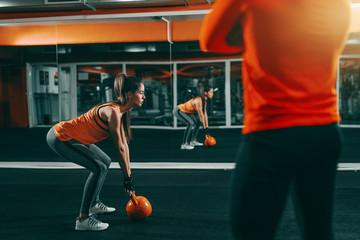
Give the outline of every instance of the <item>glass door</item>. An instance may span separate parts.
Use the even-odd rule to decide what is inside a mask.
[[[58,84],[59,88],[59,117],[60,115],[59,121],[69,120],[77,116],[77,108],[76,73],[76,64],[59,64]]]
[[[27,65],[27,89],[29,112],[29,126],[32,127],[34,126],[51,125],[59,120],[59,105],[58,96],[57,73],[57,68],[56,64],[49,63],[47,64],[39,64]]]

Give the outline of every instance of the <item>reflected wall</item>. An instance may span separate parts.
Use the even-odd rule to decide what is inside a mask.
[[[86,63],[59,64],[59,68],[54,63],[31,64],[31,78],[27,85],[31,93],[28,98],[31,122],[33,126],[46,125],[51,125],[63,120],[67,120],[82,114],[98,103],[115,100],[113,89],[113,84],[116,74],[124,72],[129,75],[134,75],[139,77],[143,80],[146,91],[146,100],[141,108],[134,107],[132,114],[133,118],[132,123],[135,126],[184,127],[184,123],[177,121],[174,125],[173,107],[200,95],[200,86],[206,83],[214,88],[214,98],[208,102],[207,109],[210,127],[241,127],[244,119],[242,73],[242,61],[237,59],[228,60],[180,62],[176,61],[168,62],[150,62]],[[360,125],[360,58],[342,58],[339,63],[338,84],[339,108],[342,125]],[[75,88],[75,97],[72,97],[72,88]],[[229,91],[225,88],[229,84]],[[175,73],[171,69],[176,69]],[[71,73],[76,70],[75,74]]]
[[[31,80],[28,84],[28,92],[30,89],[31,92],[29,100],[29,106],[32,111],[30,115],[31,120],[34,125],[50,125],[54,122],[59,122],[59,101],[58,96],[59,90],[58,73],[57,64],[36,64],[32,65],[31,74]]]
[[[132,112],[132,125],[144,127],[164,127],[171,128],[184,127],[183,123],[176,120],[172,113],[174,106],[183,103],[200,94],[200,86],[206,83],[214,88],[214,98],[206,104],[210,127],[242,127],[244,117],[242,71],[242,60],[238,58],[221,58],[206,59],[198,48],[198,43],[192,43],[192,48],[185,50],[185,43],[180,47],[167,41],[159,43],[128,43],[133,46],[148,46],[142,48],[124,47],[126,43],[96,44],[88,44],[40,46],[28,47],[28,52],[32,57],[27,60],[27,95],[30,127],[43,125],[48,126],[64,120],[69,120],[84,113],[98,103],[116,100],[113,90],[113,84],[116,74],[123,73],[140,77],[144,82],[146,93],[146,100],[141,108],[135,107]],[[360,56],[343,57],[339,61],[338,87],[339,97],[339,110],[342,118],[341,125],[360,125]],[[184,52],[192,50],[191,58],[184,57]]]
[[[149,63],[145,64],[125,64],[126,68],[126,74],[136,76],[143,80],[145,88],[145,94],[146,98],[142,107],[134,107],[132,111],[132,125],[168,126],[173,126],[173,119],[172,115],[173,103],[173,86],[171,72],[171,64],[156,64]]]
[[[242,72],[242,62],[240,61],[233,61],[232,63],[231,61],[230,74],[230,78],[231,106],[231,125],[235,125],[238,126],[243,124],[244,115],[243,94]]]
[[[348,125],[360,125],[360,58],[341,58],[339,66],[340,66],[339,73],[339,109],[342,120],[341,119],[341,124]]]
[[[182,63],[177,64],[177,103],[180,104],[188,101],[192,98],[199,96],[201,96],[200,91],[200,87],[206,85],[206,84],[214,88],[214,95],[212,99],[208,99],[207,106],[207,110],[209,126],[225,126],[225,62],[202,62],[200,63],[194,62]],[[178,126],[184,126],[184,122],[178,121]]]
[[[122,64],[87,64],[85,65],[77,65],[76,77],[77,99],[77,114],[78,116],[86,112],[91,108],[99,103],[117,100],[114,91],[114,81],[117,74],[124,72]]]

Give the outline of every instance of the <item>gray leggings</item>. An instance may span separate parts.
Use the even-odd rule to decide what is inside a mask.
[[[109,168],[111,163],[111,159],[99,148],[93,144],[89,145],[85,145],[78,141],[73,139],[68,141],[63,142],[57,138],[52,127],[47,134],[47,142],[51,149],[55,151],[58,155],[62,157],[66,160],[77,164],[91,171],[91,172],[85,184],[80,211],[80,213],[85,214],[89,214],[90,208],[94,202],[99,201],[99,194],[106,177]]]
[[[200,120],[194,115],[196,114],[188,114],[184,112],[183,112],[177,107],[176,107],[173,112],[177,119],[183,122],[187,125],[187,127],[184,133],[183,139],[183,143],[185,143],[189,144],[191,140],[196,140],[199,130],[200,124]],[[190,135],[192,131],[192,135],[190,140]]]

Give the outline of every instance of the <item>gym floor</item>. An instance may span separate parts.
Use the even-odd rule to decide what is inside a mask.
[[[105,204],[116,207],[117,211],[113,214],[98,216],[101,220],[110,224],[110,228],[102,232],[78,232],[74,230],[75,219],[78,213],[83,186],[89,173],[83,168],[61,167],[69,164],[52,153],[47,146],[45,140],[47,128],[35,129],[0,129],[1,136],[0,145],[0,187],[3,191],[0,195],[0,226],[1,240],[40,239],[90,239],[117,239],[178,240],[232,239],[229,226],[229,219],[228,199],[231,168],[222,167],[233,163],[241,138],[240,129],[218,129],[210,132],[217,140],[217,145],[212,148],[199,147],[191,151],[179,150],[183,131],[133,129],[133,140],[130,144],[131,160],[136,166],[133,170],[137,195],[145,196],[151,202],[153,209],[152,215],[143,221],[133,222],[126,215],[125,207],[129,199],[123,191],[123,175],[114,161],[102,190],[101,199]],[[334,225],[337,240],[360,239],[360,176],[356,170],[360,159],[359,142],[360,130],[344,128],[344,148],[340,164],[351,168],[339,168],[335,192]],[[279,226],[276,240],[301,240],[290,197]],[[97,145],[114,158],[111,142],[106,140]],[[183,167],[197,162],[202,169],[191,169]],[[169,168],[146,168],[155,162]]]

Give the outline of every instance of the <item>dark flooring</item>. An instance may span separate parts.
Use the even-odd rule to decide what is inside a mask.
[[[102,191],[101,198],[106,204],[116,207],[117,211],[113,214],[99,216],[101,220],[110,224],[110,228],[102,232],[78,232],[74,230],[75,219],[78,213],[83,185],[88,174],[86,170],[40,170],[18,169],[0,169],[0,200],[1,204],[0,213],[1,218],[0,231],[1,240],[39,240],[43,239],[60,240],[72,240],[81,239],[94,240],[101,239],[118,240],[122,239],[143,240],[216,240],[220,239],[225,240],[232,239],[229,227],[228,190],[228,183],[231,172],[220,170],[134,170],[138,195],[142,195],[148,198],[152,205],[153,211],[150,217],[140,222],[133,222],[127,217],[125,207],[129,199],[123,191],[120,171],[111,169]],[[339,172],[335,193],[334,227],[337,240],[353,240],[360,239],[360,189],[359,185],[360,177],[357,172]],[[289,200],[278,229],[276,240],[300,240],[298,227],[297,227],[291,200]]]
[[[103,232],[78,232],[74,230],[75,219],[78,213],[83,186],[89,173],[84,169],[70,170],[0,169],[0,240],[46,239],[57,240],[93,239],[118,240],[124,239],[139,240],[223,240],[232,239],[229,227],[229,217],[228,200],[230,171],[216,170],[133,170],[137,194],[147,197],[152,204],[153,212],[149,218],[139,222],[133,222],[127,217],[125,208],[129,199],[123,191],[121,172],[117,169],[110,170],[101,194],[102,200],[107,204],[118,208],[114,214],[99,216],[102,221],[110,223],[110,228]],[[148,130],[134,129],[134,138],[130,145],[132,162],[233,162],[241,138],[240,129],[223,130],[219,129],[211,131],[218,141],[214,148],[197,148],[192,151],[179,151],[183,131],[161,130]],[[360,240],[360,174],[355,171],[339,171],[335,190],[334,225],[337,240]],[[46,128],[38,129],[0,129],[0,161],[63,161],[50,151],[45,142]],[[278,228],[276,240],[301,240],[290,198]],[[360,156],[360,129],[344,129],[344,150],[340,162],[359,162]],[[112,157],[113,153],[111,142],[105,141],[98,144]]]

